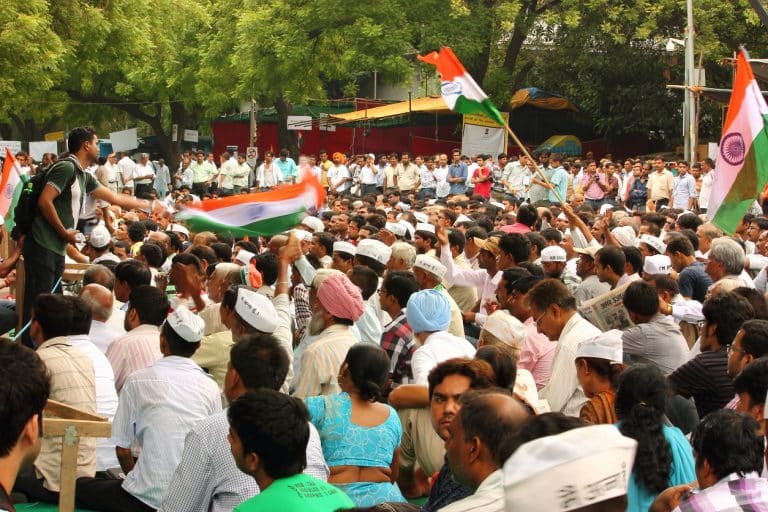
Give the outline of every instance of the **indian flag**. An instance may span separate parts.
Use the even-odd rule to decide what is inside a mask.
[[[0,179],[0,215],[4,218],[5,228],[9,231],[14,227],[13,212],[14,208],[18,200],[22,187],[22,175],[20,167],[17,161],[9,149],[6,147],[6,154],[2,169],[2,176]]]
[[[725,232],[732,234],[748,209],[754,202],[768,180],[768,134],[766,127],[768,108],[750,67],[746,50],[742,49],[737,57],[737,70],[731,97],[722,133],[709,204],[708,217],[714,224]]]
[[[286,186],[267,192],[233,196],[203,201],[199,207],[188,207],[177,214],[176,218],[184,221],[194,231],[230,232],[235,236],[270,236],[287,230],[298,225],[310,209],[319,208],[324,200],[326,194],[316,177],[311,174],[304,176],[300,183]]]
[[[441,78],[441,91],[443,99],[451,110],[464,114],[484,114],[501,126],[505,126],[504,120],[497,108],[463,66],[450,47],[442,47],[439,52],[432,52],[424,56],[416,56],[423,62],[436,66]]]

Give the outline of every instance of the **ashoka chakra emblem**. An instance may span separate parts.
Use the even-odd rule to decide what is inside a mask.
[[[720,153],[724,160],[730,165],[735,166],[743,163],[745,156],[745,145],[744,140],[741,134],[737,132],[726,135],[723,139],[720,150]]]

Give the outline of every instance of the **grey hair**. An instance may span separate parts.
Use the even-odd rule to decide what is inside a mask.
[[[87,304],[91,311],[93,319],[100,321],[105,322],[111,317],[113,311],[112,307],[105,307],[97,298],[93,296],[88,288],[84,288],[79,297]],[[102,286],[95,283],[93,284],[97,286]],[[105,291],[109,291],[105,287]]]
[[[713,240],[709,254],[709,258],[721,263],[723,263],[725,270],[728,275],[740,275],[744,268],[745,260],[745,252],[739,244],[730,238],[722,237]]]
[[[416,257],[416,249],[411,245],[405,242],[394,242],[391,247],[391,259],[401,259],[405,262],[406,268],[410,268],[414,265]]]

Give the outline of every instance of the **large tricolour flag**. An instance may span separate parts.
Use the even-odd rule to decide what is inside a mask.
[[[756,199],[768,180],[768,132],[765,125],[768,120],[768,107],[751,70],[746,50],[741,49],[737,59],[737,69],[731,97],[722,133],[709,204],[708,217],[718,227],[728,233],[733,233],[746,212]]]
[[[496,122],[501,126],[505,126],[505,122],[501,114],[492,102],[467,71],[451,49],[443,46],[438,53],[434,51],[424,56],[417,56],[419,60],[436,66],[441,78],[441,91],[444,101],[451,110],[464,114],[473,114],[482,113]]]
[[[0,178],[0,216],[7,220],[9,219],[9,210],[12,216],[14,204],[18,201],[17,188],[20,192],[20,186],[22,182],[20,166],[15,158],[8,148],[6,148],[6,154],[2,169],[2,178]]]
[[[177,219],[184,220],[189,227],[195,231],[229,232],[235,236],[269,236],[285,231],[298,225],[309,210],[319,208],[324,201],[325,193],[317,178],[311,174],[305,174],[300,183],[286,186],[268,192],[240,195],[203,201],[199,207],[187,207],[176,215]]]

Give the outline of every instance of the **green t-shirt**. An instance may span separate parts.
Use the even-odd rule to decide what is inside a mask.
[[[93,192],[99,185],[97,181],[93,175],[78,169],[72,159],[68,158],[56,163],[50,168],[46,177],[46,187],[53,186],[61,193],[53,200],[54,207],[59,218],[66,229],[73,229],[77,226],[74,218],[78,217],[84,203],[83,190],[87,194]],[[36,243],[45,248],[60,255],[65,255],[67,242],[59,236],[42,215],[38,214],[34,219],[32,226],[31,233]],[[73,181],[73,176],[77,171],[77,179]]]
[[[234,512],[254,512],[269,511],[292,512],[333,512],[339,509],[351,508],[355,506],[351,499],[342,491],[330,484],[301,473],[290,477],[276,480],[264,491],[236,507]]]

